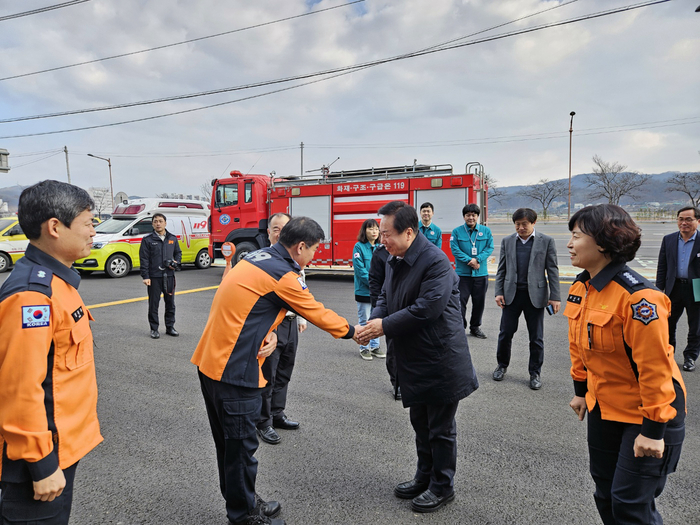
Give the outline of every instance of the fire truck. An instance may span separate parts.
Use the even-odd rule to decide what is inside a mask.
[[[324,170],[319,174],[307,177],[286,177],[246,174],[232,170],[228,178],[214,179],[209,224],[210,239],[209,250],[212,257],[221,258],[221,245],[229,241],[236,246],[234,264],[249,253],[267,245],[267,220],[272,214],[282,212],[295,216],[308,216],[320,224],[327,237],[321,241],[312,266],[346,266],[352,264],[352,253],[362,221],[369,218],[379,219],[377,212],[382,205],[395,200],[403,200],[418,209],[423,202],[433,203],[435,210],[433,221],[443,232],[442,248],[454,263],[448,243],[452,229],[464,223],[461,211],[466,203],[476,203],[483,209],[480,217],[483,223],[487,217],[487,187],[484,183],[483,168],[479,163],[468,163],[463,174],[455,173],[452,165],[414,165],[335,172]]]

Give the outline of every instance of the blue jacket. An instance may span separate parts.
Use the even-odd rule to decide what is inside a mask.
[[[475,227],[475,233],[472,233],[470,238],[469,230],[465,223],[452,231],[450,242],[450,247],[456,262],[456,272],[459,276],[472,277],[488,276],[487,260],[494,250],[494,244],[491,231],[488,227],[478,224]],[[480,266],[478,270],[473,270],[468,264],[472,258],[476,258]],[[471,255],[473,246],[472,241],[474,241],[477,251],[475,256]]]
[[[440,249],[442,245],[442,233],[441,229],[431,222],[430,226],[425,227],[422,222],[419,222],[419,231],[424,234],[429,241],[434,244]]]
[[[355,296],[370,299],[369,280],[369,270],[372,257],[375,248],[378,244],[373,245],[368,242],[357,242],[353,249],[354,286],[354,290]]]

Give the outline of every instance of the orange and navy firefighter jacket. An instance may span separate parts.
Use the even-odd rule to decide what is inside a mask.
[[[199,369],[201,373],[214,380],[242,387],[261,388],[267,385],[260,368],[265,359],[257,356],[265,337],[281,323],[287,311],[294,312],[335,337],[349,339],[354,336],[354,327],[336,313],[326,308],[313,297],[300,274],[300,268],[281,244],[276,245],[253,252],[233,267],[223,280],[215,295],[206,327],[191,360]]]
[[[585,397],[588,411],[599,405],[602,419],[642,425],[641,432],[647,438],[662,439],[667,423],[679,414],[685,415],[685,387],[673,355],[673,348],[669,343],[668,320],[670,309],[670,299],[643,277],[625,265],[611,263],[591,279],[587,270],[578,275],[570,290],[564,314],[569,320],[569,340],[572,365],[571,370],[576,396]]]
[[[0,290],[0,445],[2,452],[0,479],[9,482],[39,481],[54,473],[58,468],[65,469],[74,464],[102,441],[96,410],[97,390],[93,352],[93,341],[89,323],[92,318],[77,290],[81,278],[76,272],[30,244]]]

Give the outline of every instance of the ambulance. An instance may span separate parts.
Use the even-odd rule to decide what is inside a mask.
[[[140,267],[139,252],[142,239],[153,231],[152,218],[154,214],[161,213],[167,218],[166,230],[177,236],[182,252],[182,264],[194,264],[197,268],[206,269],[211,265],[208,249],[209,242],[208,221],[210,205],[203,201],[178,199],[154,199],[150,198],[125,201],[115,207],[112,217],[95,226],[97,234],[94,238],[90,255],[75,262],[73,266],[82,274],[88,274],[94,271],[104,271],[109,277],[118,278],[128,275],[131,270]]]
[[[24,234],[16,218],[8,217],[10,218],[0,218],[0,273],[7,271],[24,255],[28,244],[28,239]]]

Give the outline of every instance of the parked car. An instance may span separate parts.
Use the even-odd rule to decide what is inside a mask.
[[[16,218],[0,218],[0,273],[4,272],[10,269],[20,258],[24,256],[28,243],[27,237],[24,234]]]

